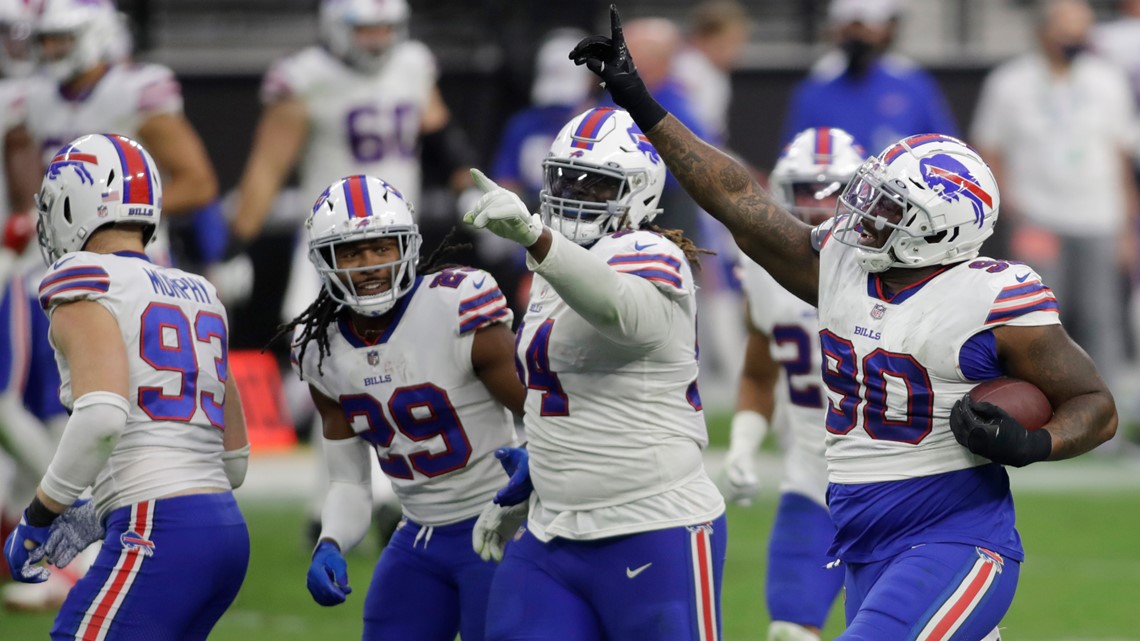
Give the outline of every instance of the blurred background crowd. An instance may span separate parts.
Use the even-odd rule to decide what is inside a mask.
[[[1107,451],[1128,455],[1140,433],[1140,366],[1138,362],[1140,259],[1140,134],[1140,0],[626,0],[620,4],[628,41],[643,78],[660,103],[706,140],[746,160],[762,180],[784,144],[806,126],[842,127],[873,155],[903,136],[934,132],[959,136],[976,147],[995,170],[1002,192],[1001,224],[983,254],[1029,262],[1058,295],[1065,325],[1116,390],[1123,428]],[[260,356],[281,322],[297,314],[290,274],[312,275],[302,253],[294,253],[300,227],[320,186],[340,176],[322,176],[322,139],[342,135],[323,128],[320,96],[307,95],[296,65],[279,61],[313,44],[336,51],[335,32],[319,21],[320,0],[117,0],[118,21],[45,25],[51,0],[3,0],[0,30],[5,45],[0,104],[7,190],[0,195],[5,244],[0,260],[7,315],[40,266],[29,214],[43,167],[62,142],[87,131],[61,131],[60,118],[80,122],[84,101],[101,100],[100,111],[123,109],[123,123],[151,150],[164,173],[172,261],[209,275],[229,302],[233,350],[251,350],[244,384],[267,392],[264,403],[248,399],[255,448],[307,440],[313,420],[307,394],[289,371],[283,341]],[[585,33],[607,32],[608,1],[514,2],[503,0],[389,0],[391,23],[374,35],[381,44],[401,39],[423,43],[418,56],[391,70],[395,86],[422,87],[416,113],[352,110],[347,124],[353,152],[364,166],[398,152],[403,161],[384,177],[415,203],[427,255],[455,225],[474,194],[466,168],[479,167],[537,209],[542,160],[558,130],[574,115],[607,100],[586,71],[571,64],[566,54]],[[715,253],[700,273],[702,393],[707,411],[731,412],[745,336],[735,247],[723,227],[702,213],[673,180],[666,189],[662,225],[679,228]],[[4,339],[3,421],[10,479],[46,461],[14,435],[29,415],[49,426],[60,416],[50,372],[32,370],[13,380],[14,363],[45,348],[26,327]],[[491,270],[518,312],[525,307],[528,279],[521,251],[483,233],[461,260]],[[139,62],[154,76],[121,104],[98,93],[100,82]],[[53,47],[78,48],[87,29],[100,30],[93,53],[84,60],[53,59]],[[76,11],[106,0],[68,0]],[[46,323],[40,314],[22,317],[28,327]],[[15,479],[0,488],[26,492]]]

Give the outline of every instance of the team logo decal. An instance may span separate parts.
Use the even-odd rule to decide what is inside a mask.
[[[82,183],[93,184],[93,178],[85,165],[97,165],[97,159],[95,155],[82,153],[73,147],[69,146],[57,153],[50,162],[47,173],[48,178],[52,180],[57,179],[63,169],[70,167],[74,170]]]
[[[642,152],[649,160],[655,164],[660,164],[660,157],[656,149],[645,135],[634,125],[626,130],[632,141],[636,144],[638,151]]]
[[[937,192],[942,199],[948,202],[958,201],[960,197],[968,200],[972,205],[977,226],[981,229],[984,219],[983,204],[992,208],[992,197],[979,185],[978,181],[963,164],[948,154],[938,153],[922,159],[920,163],[920,170],[923,178],[928,185]]]
[[[976,550],[980,558],[994,565],[994,566],[998,573],[1001,573],[1004,566],[1004,560],[1000,554],[981,547],[976,547]]]
[[[120,541],[124,550],[138,550],[145,556],[149,557],[153,556],[155,548],[155,544],[151,541],[143,537],[134,531],[129,530],[120,535]]]
[[[885,313],[886,309],[885,305],[879,304],[875,304],[872,309],[870,313],[871,317],[877,320],[882,319]]]

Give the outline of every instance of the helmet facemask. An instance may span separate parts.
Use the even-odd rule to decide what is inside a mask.
[[[417,226],[413,224],[372,229],[366,228],[327,236],[310,242],[310,259],[324,280],[327,291],[334,300],[365,316],[374,317],[382,316],[393,308],[399,299],[411,291],[415,282],[421,239]],[[338,259],[338,248],[343,253],[347,245],[375,239],[394,239],[397,259],[383,263],[355,266],[341,265]],[[362,288],[378,285],[382,286],[386,279],[388,287],[375,293]],[[360,275],[370,275],[366,280]]]
[[[630,225],[629,215],[632,204],[643,194],[656,201],[657,194],[647,194],[650,181],[646,171],[626,170],[616,167],[595,166],[573,160],[550,157],[544,161],[544,187],[540,195],[542,219],[545,224],[576,243],[589,243]],[[660,210],[654,209],[651,214],[656,214]]]

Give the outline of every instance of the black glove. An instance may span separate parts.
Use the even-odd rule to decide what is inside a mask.
[[[594,35],[582,39],[568,56],[578,65],[585,64],[590,70],[602,78],[602,86],[608,90],[616,104],[627,111],[643,132],[647,132],[668,114],[652,97],[639,75],[625,42],[620,19],[616,6],[611,5],[611,36]]]
[[[1045,429],[1028,430],[1001,408],[991,403],[974,401],[968,393],[954,404],[950,416],[950,425],[957,441],[974,453],[1001,464],[1020,467],[1049,458],[1052,448],[1051,434]]]

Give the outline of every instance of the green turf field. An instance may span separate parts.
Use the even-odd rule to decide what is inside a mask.
[[[1019,524],[1029,555],[1015,602],[1004,623],[1004,641],[1109,641],[1140,640],[1140,538],[1140,493],[1097,493],[1018,493]],[[286,641],[304,639],[359,639],[361,606],[377,550],[371,540],[350,556],[350,579],[355,591],[346,605],[323,609],[312,602],[303,584],[309,554],[302,544],[302,509],[292,504],[243,505],[253,537],[250,572],[235,604],[217,626],[212,641]],[[730,541],[724,588],[724,640],[729,641],[762,640],[766,620],[762,588],[766,538],[775,502],[770,494],[750,509],[733,508],[729,513]],[[51,616],[0,613],[0,640],[46,639]],[[841,612],[837,607],[824,636],[830,640],[842,630]]]

